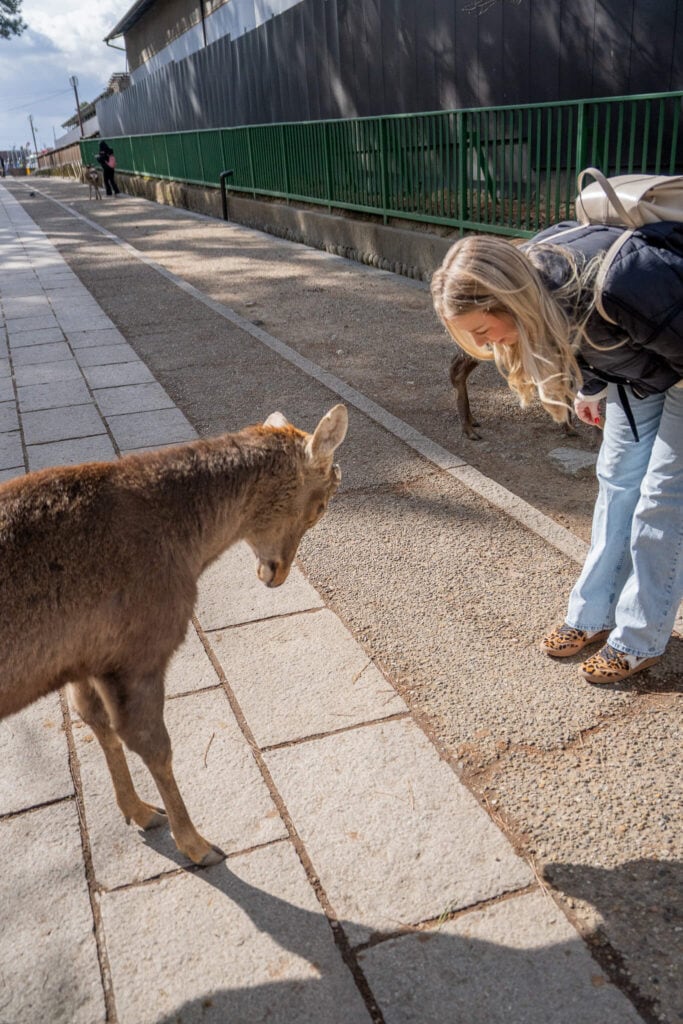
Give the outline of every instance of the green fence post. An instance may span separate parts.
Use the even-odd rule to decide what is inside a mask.
[[[251,137],[251,130],[248,125],[246,128],[248,157],[250,171],[252,195],[255,200],[256,197],[255,179]]]
[[[281,156],[284,179],[284,190],[286,194],[286,202],[289,206],[291,202],[290,195],[290,179],[284,130],[284,125],[281,124],[279,133],[280,137]]]
[[[468,133],[465,127],[464,115],[459,112],[458,116],[456,136],[457,140],[456,157],[456,173],[458,201],[457,219],[463,222],[469,218],[468,201],[467,162]]]
[[[331,169],[330,136],[331,127],[328,122],[323,122],[323,139],[325,178],[326,193],[328,213],[332,212],[332,192]]]
[[[388,174],[386,146],[386,129],[385,118],[379,117],[379,141],[380,175],[381,203],[383,214],[383,224],[388,225],[388,185],[387,174]]]
[[[585,114],[585,103],[579,101],[577,112],[576,141],[576,169],[577,173],[585,167],[586,161],[587,144]]]

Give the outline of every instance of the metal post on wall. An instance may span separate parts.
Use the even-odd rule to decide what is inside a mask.
[[[222,207],[223,219],[227,221],[228,219],[227,192],[226,179],[234,175],[234,169],[224,170],[220,173],[220,183],[222,202]]]

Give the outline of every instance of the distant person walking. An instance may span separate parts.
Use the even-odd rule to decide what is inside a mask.
[[[96,159],[102,168],[105,188],[107,195],[118,195],[120,191],[115,180],[115,162],[114,151],[108,145],[105,140],[101,140],[98,153]]]
[[[1,172],[3,179],[6,175],[6,170],[4,156],[3,158],[0,154],[0,166]]]

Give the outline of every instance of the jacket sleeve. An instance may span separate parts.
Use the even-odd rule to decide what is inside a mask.
[[[645,348],[658,354],[683,378],[683,224],[672,232],[674,242],[680,244],[680,249],[638,244],[632,238],[624,246],[621,257],[609,271],[602,298],[605,310],[629,336],[632,348]]]

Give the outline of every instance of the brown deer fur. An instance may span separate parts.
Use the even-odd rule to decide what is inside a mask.
[[[103,747],[121,812],[144,830],[167,820],[163,812],[142,801],[133,788],[121,742],[141,756],[157,784],[178,848],[196,863],[215,863],[223,854],[195,831],[173,777],[170,740],[163,721],[164,673],[173,653],[183,640],[197,595],[197,581],[203,570],[236,541],[246,540],[258,558],[258,577],[270,588],[284,583],[304,532],[320,519],[341,478],[332,456],[347,432],[347,409],[338,404],[321,421],[312,436],[296,429],[275,413],[265,424],[209,440],[199,440],[169,449],[126,456],[118,461],[42,470],[0,485],[0,719],[68,683],[74,707],[91,727]]]
[[[466,437],[472,440],[482,439],[478,429],[480,425],[473,417],[471,412],[467,384],[468,378],[474,369],[481,363],[475,359],[461,349],[457,349],[451,360],[449,371],[449,377],[455,392],[456,408],[461,428]],[[577,432],[573,425],[573,418],[569,410],[562,428],[567,436],[576,436]]]

